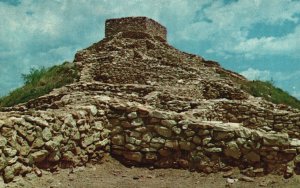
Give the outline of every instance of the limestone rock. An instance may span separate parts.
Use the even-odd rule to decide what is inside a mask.
[[[137,114],[137,112],[132,112],[127,115],[129,119],[134,119],[138,117]]]
[[[131,125],[135,127],[143,125],[143,120],[140,118],[135,118],[137,119],[133,119],[131,123]]]
[[[12,148],[6,147],[8,148],[4,148],[3,151],[4,154],[9,157],[13,157],[16,156],[17,152],[17,150]]]
[[[161,119],[168,119],[168,118],[167,114],[166,114],[162,112],[158,111],[154,110],[156,111],[152,111],[150,114],[151,117]]]
[[[231,157],[235,159],[239,159],[241,155],[241,152],[237,144],[235,143],[237,142],[232,141],[228,143],[227,142],[226,147],[224,151],[224,154],[229,157]]]
[[[4,169],[7,165],[7,161],[5,156],[4,155],[0,155],[0,171]]]
[[[46,158],[49,153],[47,150],[42,150],[35,152],[31,154],[30,154],[34,162],[37,163],[41,162]]]
[[[190,142],[184,141],[180,141],[179,143],[180,149],[189,151],[195,148],[196,147],[195,144],[194,144]]]
[[[173,127],[172,128],[173,132],[177,134],[178,136],[180,134],[182,130],[181,129],[181,128],[175,126]]]
[[[32,144],[32,148],[42,148],[40,147],[44,146],[45,143],[44,142],[42,138],[38,137],[39,138],[36,138]]]
[[[171,137],[172,135],[172,131],[169,129],[165,127],[161,126],[155,126],[154,128],[158,134],[167,138]]]
[[[252,163],[259,162],[260,162],[260,155],[255,152],[252,151],[248,153],[243,157],[249,162],[254,162]]]
[[[169,127],[167,128],[171,128],[176,125],[177,125],[177,122],[174,120],[161,120],[161,124],[164,126]]]
[[[288,140],[288,135],[286,134],[265,134],[263,140],[263,144],[269,146],[286,146],[290,145],[289,141]]]
[[[178,149],[179,147],[178,141],[176,140],[168,140],[165,142],[165,146],[168,148],[174,149]]]
[[[7,141],[7,139],[5,137],[1,136],[0,137],[0,148],[2,148],[6,147]]]
[[[115,135],[117,136],[113,136],[112,139],[112,144],[119,145],[124,145],[125,143],[125,139],[123,135]]]
[[[51,130],[47,127],[45,128],[44,128],[42,132],[42,136],[45,141],[49,141],[52,137],[52,135]]]
[[[126,159],[137,162],[141,162],[143,157],[143,155],[139,152],[124,152],[123,154]]]
[[[46,142],[45,145],[46,149],[52,152],[57,150],[60,144],[58,142],[54,141],[51,140],[51,141]]]

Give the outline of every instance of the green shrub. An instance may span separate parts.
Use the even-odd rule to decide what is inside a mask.
[[[262,81],[256,80],[254,81],[248,81],[241,84],[241,88],[252,95],[256,97],[261,97],[267,100],[276,104],[283,104],[296,108],[300,109],[300,101],[296,98],[292,96],[288,93],[279,88],[274,86],[274,82],[272,81]]]
[[[51,92],[54,88],[58,88],[71,83],[78,79],[78,73],[75,64],[66,62],[61,65],[57,65],[49,68],[31,69],[28,74],[23,74],[22,77],[24,81],[24,86],[18,88],[11,92],[7,96],[0,98],[0,106],[4,107],[11,106],[21,103],[23,103]]]

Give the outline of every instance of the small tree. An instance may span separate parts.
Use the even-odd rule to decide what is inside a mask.
[[[48,70],[44,67],[43,67],[39,69],[33,68],[31,68],[29,73],[27,74],[22,74],[22,78],[23,78],[25,84],[34,84],[38,82],[41,78],[47,71]]]

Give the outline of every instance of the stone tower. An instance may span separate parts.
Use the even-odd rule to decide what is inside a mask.
[[[153,36],[159,37],[166,41],[167,39],[167,32],[166,28],[157,22],[152,19],[145,17],[124,17],[126,18],[122,18],[110,19],[106,20],[105,29],[105,37],[110,37],[120,32],[129,32],[127,31],[141,32],[149,34]]]

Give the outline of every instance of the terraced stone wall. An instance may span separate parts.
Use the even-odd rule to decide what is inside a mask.
[[[293,162],[294,158],[298,158],[300,142],[296,139],[290,139],[288,134],[280,133],[270,133],[263,131],[246,128],[237,123],[225,123],[214,121],[198,121],[189,119],[182,115],[175,113],[167,113],[148,109],[144,107],[124,107],[127,105],[112,104],[113,111],[118,112],[108,116],[113,128],[111,134],[111,152],[126,162],[137,164],[153,165],[157,167],[178,167],[210,173],[229,169],[233,166],[239,167],[242,172],[250,176],[254,176],[272,172],[282,174],[288,176],[292,174],[296,164],[297,167],[298,161]]]
[[[147,165],[159,168],[182,168],[200,171],[208,173],[228,170],[235,166],[241,169],[241,172],[249,176],[256,176],[268,173],[277,173],[291,176],[300,166],[300,140],[293,138],[287,134],[243,127],[241,123],[224,123],[220,121],[203,121],[190,116],[185,113],[180,113],[158,110],[152,107],[135,102],[131,102],[106,95],[98,95],[90,98],[89,105],[83,105],[67,106],[68,102],[72,101],[72,97],[63,97],[57,104],[62,103],[58,109],[37,110],[33,111],[12,111],[0,113],[0,173],[6,182],[12,181],[15,176],[33,172],[39,173],[40,168],[54,171],[58,168],[81,166],[92,161],[99,161],[105,153],[109,153],[124,162],[136,165]]]
[[[242,123],[244,126],[252,128],[259,128],[264,130],[268,132],[273,131],[279,132],[286,133],[291,137],[296,138],[300,138],[300,112],[297,110],[292,111],[286,110],[275,109],[274,107],[265,108],[259,107],[257,105],[249,103],[244,103],[241,101],[226,101],[218,103],[214,109],[214,113],[220,118],[215,118],[221,121],[228,122],[235,122]]]
[[[59,168],[81,166],[90,161],[99,161],[103,156],[105,152],[109,152],[109,135],[110,131],[105,128],[108,123],[104,115],[103,111],[97,109],[94,105],[89,106],[79,106],[73,109],[52,111],[52,110],[21,113],[22,112],[16,112],[0,113],[0,173],[3,177],[5,182],[9,182],[13,180],[14,176],[27,174],[34,171],[39,175],[40,173],[39,168],[47,169],[53,171]]]

